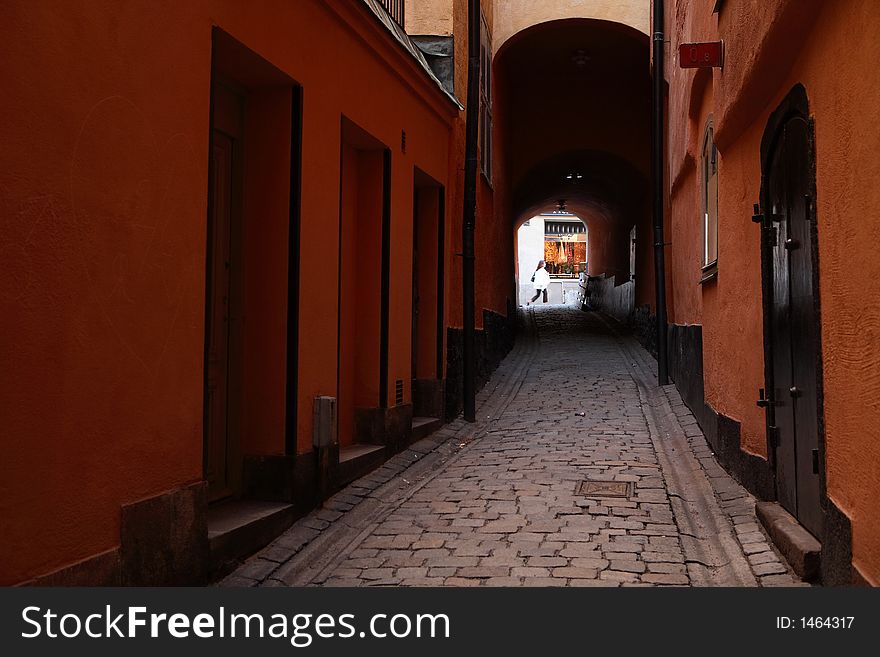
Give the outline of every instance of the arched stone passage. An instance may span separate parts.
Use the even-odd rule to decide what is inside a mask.
[[[650,96],[649,45],[647,35],[629,25],[603,20],[577,18],[540,22],[506,39],[495,59],[496,111],[496,161],[501,163],[496,181],[496,219],[510,222],[512,230],[529,217],[554,209],[561,198],[565,200],[567,209],[589,224],[588,269],[590,276],[614,276],[614,285],[628,284],[637,287],[632,297],[638,305],[651,304],[653,280],[650,240],[638,238],[650,236]],[[631,251],[633,228],[636,234],[635,283],[631,283],[632,263]]]
[[[515,189],[512,201],[513,216],[517,217],[518,223],[533,215],[550,210],[561,200],[565,202],[567,209],[587,223],[590,233],[588,262],[590,275],[615,276],[618,283],[630,281],[629,237],[632,226],[644,226],[648,210],[648,180],[626,161],[606,152],[576,151],[571,153],[564,153],[539,163],[523,177]]]

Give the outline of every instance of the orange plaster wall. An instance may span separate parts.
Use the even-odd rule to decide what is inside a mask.
[[[671,279],[671,298],[674,302],[675,312],[669,312],[669,321],[681,325],[702,324],[703,296],[714,284],[700,285],[703,248],[701,160],[703,141],[709,116],[713,110],[711,72],[704,71],[700,74],[704,82],[696,87],[690,79],[684,82],[692,92],[688,105],[677,94],[674,98],[675,113],[669,116],[670,132],[673,136],[668,147],[670,159],[677,158],[679,166],[675,169],[675,179],[667,182],[674,211],[668,215],[667,232],[670,244],[668,252],[671,266],[668,275]]]
[[[757,388],[763,385],[759,236],[750,218],[760,191],[760,143],[769,115],[797,82],[805,85],[815,123],[820,292],[825,406],[826,472],[828,496],[853,520],[853,563],[867,580],[880,584],[880,515],[874,502],[880,494],[880,341],[880,312],[876,301],[880,296],[880,267],[873,253],[880,234],[880,190],[874,183],[880,171],[876,155],[880,147],[880,136],[868,126],[866,110],[875,96],[880,46],[873,37],[880,28],[880,17],[872,0],[854,0],[844,3],[760,3],[754,16],[735,4],[722,10],[719,34],[728,46],[726,71],[714,73],[716,137],[720,152],[719,218],[719,274],[717,282],[702,288],[702,316],[693,300],[679,294],[677,322],[702,321],[707,400],[717,410],[742,422],[744,449],[757,454],[766,454],[762,412],[754,404]],[[678,240],[694,239],[699,222],[698,178],[681,151],[686,131],[683,123],[672,131],[670,157],[680,181],[672,197]],[[674,248],[673,267],[682,280],[690,276],[693,265],[687,249]],[[687,86],[675,82],[680,73],[671,71],[671,107],[687,108]],[[680,39],[711,35],[706,16],[701,30],[680,33]],[[736,362],[736,376],[731,375],[730,362]],[[673,109],[670,122],[675,125],[677,114]]]
[[[288,264],[291,113],[291,88],[270,88],[247,95],[246,125],[243,238],[244,255],[244,363],[242,449],[245,454],[284,454],[287,328],[287,286]]]
[[[341,447],[354,443],[355,358],[357,347],[354,327],[357,320],[358,279],[357,268],[362,263],[357,262],[358,247],[356,238],[358,183],[358,151],[353,146],[343,143],[342,150],[340,209],[341,237],[340,249],[342,263],[350,263],[343,268],[339,289],[340,297],[353,301],[340,307],[339,366],[339,374],[337,401],[337,423],[338,437]],[[364,322],[358,322],[358,326],[363,326]]]
[[[742,135],[735,149],[731,148],[720,154],[719,173],[718,279],[701,286],[702,305],[704,376],[706,401],[717,411],[740,422],[742,447],[748,452],[766,457],[766,439],[763,410],[755,404],[758,389],[764,386],[762,302],[761,295],[760,232],[751,220],[753,203],[758,199],[760,182],[759,160],[761,127]],[[683,277],[695,278],[699,271],[699,259],[695,271],[689,268]],[[702,245],[702,224],[697,223],[697,244]],[[695,180],[693,188],[699,204],[699,187]],[[701,209],[693,215],[699,223]]]
[[[478,215],[475,242],[476,265],[475,270],[475,321],[478,328],[483,327],[483,310],[490,310],[503,316],[507,316],[507,299],[513,296],[513,234],[508,223],[496,214],[494,192],[481,173],[478,173]]]
[[[870,125],[866,109],[874,105],[878,80],[876,64],[880,59],[880,45],[874,37],[880,30],[880,14],[872,0],[853,0],[843,7],[824,5],[808,42],[815,47],[805,49],[783,88],[787,89],[799,80],[805,85],[816,124],[817,204],[825,405],[826,473],[829,496],[851,517],[853,528],[853,563],[869,581],[880,586],[880,512],[876,503],[880,492],[880,269],[875,250],[880,238],[880,188],[875,184],[880,174],[880,136]]]
[[[439,188],[431,187],[423,187],[420,191],[418,213],[416,217],[418,224],[418,259],[415,265],[418,269],[419,297],[419,312],[417,326],[417,377],[423,379],[436,378],[437,324],[437,283],[438,261],[437,239],[439,203]]]
[[[344,143],[342,163],[341,223],[342,227],[341,243],[342,269],[340,291],[340,319],[338,414],[338,430],[340,445],[345,447],[355,441],[354,422],[354,410],[359,407],[368,408],[377,407],[379,399],[379,345],[381,308],[380,285],[381,263],[377,255],[381,249],[382,193],[382,150],[361,150]],[[318,248],[334,250],[335,244],[325,244]]]
[[[325,250],[308,248],[309,244],[335,243],[338,237],[334,211],[338,205],[339,111],[392,150],[391,246],[390,293],[391,322],[389,328],[389,399],[393,400],[394,379],[409,380],[410,354],[410,313],[412,185],[412,166],[416,164],[438,181],[445,182],[450,174],[450,126],[458,112],[449,100],[443,99],[415,68],[388,66],[400,55],[394,43],[375,52],[356,36],[367,26],[342,29],[331,18],[336,10],[345,21],[356,21],[359,8],[347,2],[326,3],[332,11],[317,11],[314,24],[306,22],[299,28],[306,43],[318,37],[322,47],[334,43],[334,56],[322,60],[311,56],[307,62],[299,59],[291,73],[304,87],[303,163],[310,179],[304,179],[302,202],[302,266],[301,297],[312,301],[300,325],[300,370],[309,376],[301,375],[299,388],[298,451],[309,451],[311,443],[311,405],[315,395],[335,395],[337,295],[316,295],[309,286],[318,272],[329,290],[337,285],[336,272],[328,270]],[[364,32],[377,42],[383,43],[380,28],[370,25],[377,33]],[[405,154],[401,147],[401,130],[407,133]]]
[[[393,165],[411,171],[414,163],[442,183],[456,171],[450,164],[450,125],[458,113],[360,3],[326,0],[273,1],[252,5],[221,0],[121,4],[104,0],[60,2],[7,4],[0,8],[0,51],[6,100],[0,108],[3,147],[0,157],[0,249],[5,260],[0,281],[0,313],[5,318],[0,343],[0,416],[8,449],[0,467],[0,583],[18,582],[112,548],[119,543],[119,505],[201,480],[208,130],[212,24],[219,26],[303,85],[302,259],[298,450],[310,449],[312,397],[336,392],[337,264],[325,246],[338,244],[339,122],[343,112],[395,150]],[[395,224],[411,211],[411,184],[395,190],[392,205]],[[275,450],[278,414],[254,432],[263,448]],[[407,280],[392,269],[392,304],[408,296]],[[252,408],[281,407],[276,395],[264,400],[256,394],[248,400]],[[390,380],[408,367],[408,356],[394,356]],[[275,276],[281,267],[276,257],[261,265],[260,275]],[[277,382],[280,371],[264,351],[259,360]],[[285,314],[281,306],[264,317],[276,325]],[[408,132],[407,154],[398,154],[402,128]],[[331,294],[315,293],[316,281]],[[396,335],[408,333],[409,317]],[[404,234],[395,249],[412,239]]]
[[[398,379],[403,381],[405,403],[411,399],[412,315],[412,284],[413,206],[414,198],[413,167],[402,158],[392,164],[392,237],[390,257],[389,320],[388,406],[395,406],[395,384]]]
[[[0,8],[2,75],[6,99],[0,108],[3,149],[0,153],[0,247],[4,262],[0,276],[0,314],[4,318],[0,344],[0,420],[5,454],[0,464],[0,584],[11,584],[111,548],[119,542],[119,505],[202,478],[202,382],[210,50],[210,25],[198,29],[189,11],[177,10],[176,16],[141,5],[108,2],[6,3]]]

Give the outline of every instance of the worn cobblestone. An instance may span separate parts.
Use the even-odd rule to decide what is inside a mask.
[[[382,499],[380,491],[397,484],[406,494],[372,525],[344,527],[338,532],[357,544],[342,544],[308,583],[330,586],[551,586],[690,585],[683,543],[636,383],[621,348],[603,320],[570,307],[549,307],[532,310],[539,338],[527,356],[508,359],[499,370],[501,378],[521,372],[507,399],[490,384],[480,394],[481,423],[473,428],[458,420],[336,495],[276,540],[258,560],[250,560],[223,582],[229,585],[293,583],[301,561],[314,558],[307,545],[323,532],[345,520],[366,499]],[[692,415],[671,385],[661,390],[712,488],[727,518],[724,530],[736,539],[761,585],[777,586],[797,582],[769,544],[754,515],[754,499],[719,467]],[[576,486],[583,480],[626,482],[633,488],[627,499],[576,494]],[[407,468],[436,449],[442,453],[441,466],[427,473],[415,487]],[[475,440],[464,437],[477,429],[481,432]]]

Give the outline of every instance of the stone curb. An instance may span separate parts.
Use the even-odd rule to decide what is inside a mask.
[[[800,579],[775,547],[756,517],[756,498],[719,465],[715,455],[691,412],[684,403],[673,384],[663,388],[674,412],[684,426],[692,450],[710,483],[722,509],[732,524],[738,541],[743,551],[747,555],[750,566],[761,586],[790,586],[802,587],[811,585]]]
[[[365,528],[357,534],[367,533],[380,520],[381,510],[390,504],[388,487],[400,489],[394,485],[398,478],[403,485],[409,487],[416,479],[402,476],[427,457],[435,477],[467,445],[485,436],[502,407],[513,398],[522,380],[521,371],[531,363],[537,340],[534,331],[534,320],[531,313],[526,313],[526,336],[503,361],[496,372],[477,397],[479,420],[473,424],[465,422],[460,416],[429,436],[411,445],[375,470],[356,480],[329,498],[318,508],[307,514],[269,545],[248,559],[239,567],[215,585],[224,587],[285,586],[307,584],[327,567],[301,569],[309,572],[299,573],[299,564],[291,563],[309,549]],[[434,476],[423,476],[416,486],[409,488],[410,495]],[[359,542],[359,536],[335,557],[342,557]]]
[[[651,384],[665,396],[665,404],[686,440],[691,452],[708,483],[719,509],[732,528],[738,544],[758,585],[762,586],[787,587],[811,586],[799,578],[776,549],[757,519],[754,497],[720,466],[694,416],[683,401],[675,385],[657,386],[656,376],[648,366],[654,362],[653,357],[632,336],[622,336],[615,326],[611,326],[623,344],[627,344],[627,351],[640,362],[640,368],[647,373]]]

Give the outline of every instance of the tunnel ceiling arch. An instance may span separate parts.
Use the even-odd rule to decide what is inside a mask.
[[[500,137],[506,164],[505,176],[510,195],[510,219],[517,224],[525,215],[550,209],[560,197],[567,199],[569,209],[583,214],[585,218],[611,220],[630,211],[625,206],[646,195],[650,171],[650,97],[649,42],[647,35],[627,25],[596,19],[568,19],[545,22],[529,28],[508,39],[494,58],[502,129]],[[581,179],[567,179],[568,174],[579,174]]]
[[[531,27],[561,19],[584,18],[613,22],[626,26],[647,36],[650,28],[650,5],[643,0],[615,0],[615,2],[571,2],[571,0],[541,0],[537,2],[522,2],[522,0],[495,0],[494,23],[494,36],[497,49],[510,40]]]
[[[564,200],[567,210],[586,219],[611,219],[631,212],[642,204],[648,191],[648,179],[627,161],[603,151],[575,151],[560,154],[537,164],[521,181],[512,200],[512,214],[518,223],[530,216],[556,208],[558,200]]]

